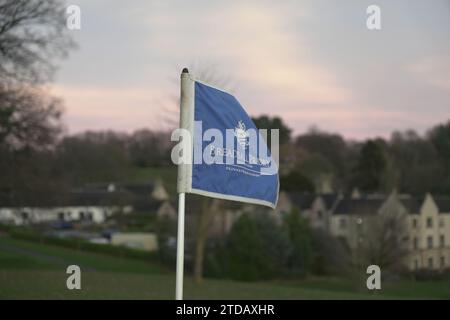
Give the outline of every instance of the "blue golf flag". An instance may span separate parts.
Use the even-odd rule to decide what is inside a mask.
[[[182,75],[182,97],[187,101],[181,113],[181,126],[189,131],[192,136],[192,162],[179,168],[178,192],[194,193],[211,197],[264,205],[275,208],[278,199],[279,185],[278,167],[267,147],[266,141],[236,98],[230,94],[221,90],[192,79],[189,74]]]
[[[175,296],[177,300],[183,300],[184,248],[185,208],[185,193],[193,193],[211,197],[264,205],[275,208],[278,200],[279,184],[278,167],[268,149],[266,142],[251,119],[237,100],[230,94],[192,79],[186,67],[181,73],[180,120],[180,130],[175,130],[171,139],[182,138],[181,149],[175,147],[172,151],[172,158],[178,162],[178,179],[177,183],[178,197],[178,217],[176,275],[176,292]]]

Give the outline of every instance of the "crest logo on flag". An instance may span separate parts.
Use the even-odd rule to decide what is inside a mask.
[[[246,148],[248,146],[249,142],[248,143],[249,134],[246,129],[246,127],[243,121],[239,119],[238,124],[235,128],[234,133],[235,137],[236,137],[239,144],[242,148]]]

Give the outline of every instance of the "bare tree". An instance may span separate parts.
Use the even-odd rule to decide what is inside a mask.
[[[234,86],[232,86],[229,78],[222,73],[216,65],[212,64],[204,64],[192,63],[188,68],[190,73],[198,80],[216,87],[221,88],[230,92],[234,92]],[[160,118],[160,122],[166,130],[171,131],[178,127],[179,119],[179,109],[180,105],[179,94],[179,85],[180,81],[179,77],[174,77],[169,80],[174,84],[174,86],[177,90],[175,94],[170,95],[168,99],[169,103],[163,104],[160,107],[162,111],[159,117]]]
[[[47,96],[39,89],[28,87],[21,87],[13,89],[9,89],[7,85],[0,85],[0,145],[9,150],[18,150],[27,148],[38,149],[46,148],[52,145],[60,132],[62,128],[59,120],[62,113],[61,100],[56,98]]]
[[[207,241],[209,228],[211,223],[213,214],[220,214],[223,210],[223,200],[216,199],[212,199],[204,197],[202,200],[202,208],[197,221],[197,225],[195,246],[194,269],[194,279],[197,283],[201,283],[203,278],[203,269],[205,252],[206,242]]]
[[[170,162],[170,152],[172,145],[170,139],[170,133],[162,131],[154,131],[146,129],[135,130],[129,138],[128,149],[132,163],[142,168],[143,167],[166,165]]]
[[[55,69],[54,58],[65,56],[74,45],[65,25],[65,12],[64,2],[57,0],[0,0],[0,146],[6,146],[10,149],[19,149],[25,147],[45,147],[52,143],[61,129],[59,122],[62,109],[60,100],[49,96],[39,85],[51,79]]]
[[[57,0],[0,0],[0,79],[4,81],[32,82],[44,82],[50,80],[55,68],[53,59],[65,56],[74,45],[73,41],[68,35],[68,31],[65,27],[65,11],[64,2]]]
[[[52,166],[47,163],[52,160],[50,153],[41,151],[53,145],[62,129],[60,121],[62,110],[60,99],[49,96],[43,85],[50,80],[55,70],[55,58],[63,58],[74,45],[65,26],[65,9],[63,1],[55,0],[0,0],[0,154],[0,171],[2,175],[0,182],[0,194],[17,204],[24,202],[40,201],[48,195],[54,194],[49,189],[61,191],[62,181],[56,181]]]
[[[360,260],[364,265],[375,264],[383,268],[394,271],[403,268],[403,259],[407,253],[407,245],[406,241],[407,231],[407,214],[401,211],[399,207],[390,205],[383,208],[376,216],[368,217],[364,223],[363,231],[361,231],[361,238],[357,240],[360,241],[358,248],[358,253]]]

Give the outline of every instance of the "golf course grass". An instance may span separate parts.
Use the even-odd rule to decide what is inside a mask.
[[[14,239],[4,235],[0,237],[0,299],[173,299],[174,295],[175,278],[174,271],[153,262],[115,257],[102,254],[86,252]],[[189,276],[185,278],[185,299],[398,299],[450,299],[450,281],[401,281],[383,284],[381,290],[373,293],[365,288],[365,279],[361,279],[362,284],[356,285],[351,280],[336,278],[310,278],[299,281],[279,281],[250,283],[225,280],[206,279],[200,284],[195,284]],[[81,290],[68,290],[66,286],[66,267],[75,264],[81,267]]]

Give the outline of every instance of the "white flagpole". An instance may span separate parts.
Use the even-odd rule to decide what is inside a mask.
[[[178,221],[177,244],[177,250],[176,273],[176,300],[183,300],[183,284],[184,262],[184,241],[185,219],[185,193],[179,193],[178,210]]]
[[[185,199],[186,185],[188,184],[187,173],[188,169],[186,164],[182,163],[178,165],[178,183],[177,188],[179,193],[178,210],[178,220],[177,243],[176,277],[176,291],[175,296],[176,300],[183,300],[183,285],[184,263],[184,242],[185,220]],[[180,128],[189,129],[191,120],[190,121],[191,115],[190,104],[193,103],[192,85],[190,83],[189,72],[187,68],[184,68],[181,75],[180,109]],[[191,150],[183,150],[182,153],[191,152]],[[191,145],[187,146],[185,143],[184,148],[191,148]]]

